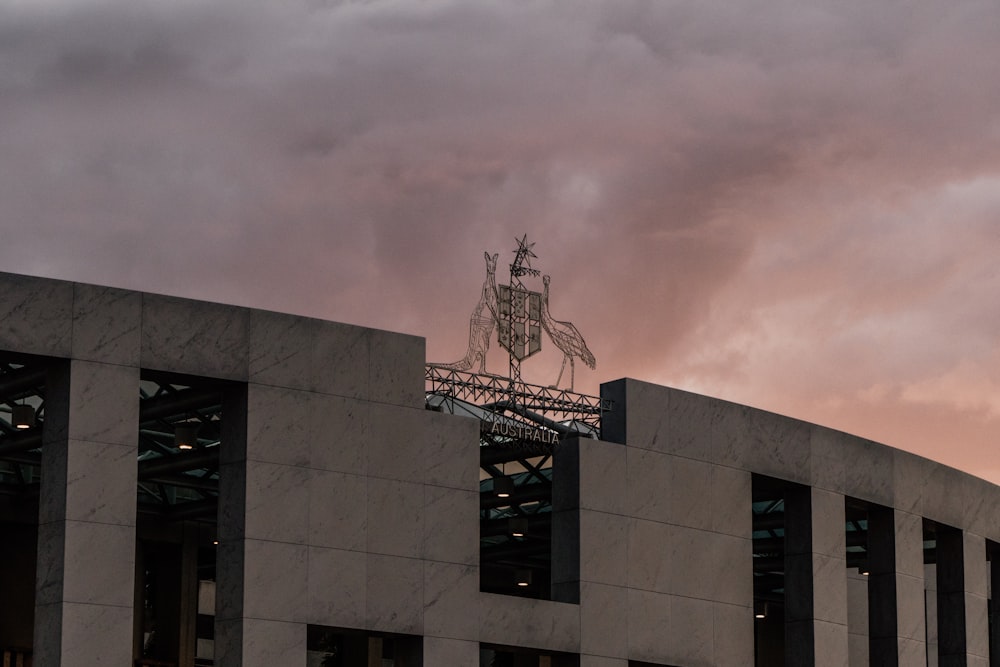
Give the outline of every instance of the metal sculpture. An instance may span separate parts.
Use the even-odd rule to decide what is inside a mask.
[[[573,391],[575,376],[575,357],[579,357],[586,365],[592,369],[596,368],[596,359],[588,348],[584,339],[576,327],[570,322],[558,321],[551,317],[549,310],[549,296],[550,276],[546,275],[542,277],[544,286],[541,302],[541,321],[542,327],[556,346],[562,352],[564,356],[559,375],[554,386],[558,386],[564,372],[567,361],[569,361],[571,372],[570,390]]]
[[[435,364],[437,367],[461,371],[468,371],[478,363],[477,373],[486,375],[486,359],[492,334],[497,322],[497,289],[495,276],[498,254],[483,253],[486,261],[487,273],[483,285],[480,299],[472,311],[469,324],[469,342],[467,351],[463,359],[456,362],[443,364]]]
[[[532,252],[533,243],[527,243],[525,234],[521,239],[517,239],[518,248],[515,252],[515,258],[510,267],[510,286],[501,286],[499,294],[498,332],[500,345],[510,353],[510,379],[514,382],[521,382],[520,362],[539,351],[541,346],[540,295],[525,288],[521,280],[524,276],[538,277],[539,271],[530,267],[530,259],[537,256]]]

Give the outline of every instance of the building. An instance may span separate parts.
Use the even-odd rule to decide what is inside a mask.
[[[811,424],[723,401],[628,379],[603,384],[598,421],[586,425],[529,415],[529,421],[484,418],[476,401],[429,390],[424,342],[415,337],[263,311],[0,273],[0,642],[5,666],[174,665],[604,667],[795,665],[1000,665],[997,608],[988,588],[1000,540],[1000,487],[911,454]],[[474,395],[484,380],[459,376]]]

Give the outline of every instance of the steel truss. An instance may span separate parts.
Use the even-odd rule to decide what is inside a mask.
[[[556,432],[561,436],[574,435],[599,436],[602,416],[613,408],[610,400],[562,389],[531,384],[498,376],[472,373],[450,369],[434,364],[428,364],[425,371],[425,386],[428,396],[438,396],[466,402],[493,413],[528,422]]]

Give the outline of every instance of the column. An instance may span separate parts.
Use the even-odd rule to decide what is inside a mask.
[[[989,552],[990,578],[992,585],[992,590],[989,600],[989,629],[990,633],[989,642],[989,665],[1000,666],[1000,544],[988,540],[987,547]]]
[[[139,368],[81,361],[54,364],[47,379],[46,418],[44,427],[37,573],[36,577],[35,666],[57,667],[130,664],[132,660],[134,585]]]
[[[953,528],[938,525],[937,533],[938,637],[940,667],[961,667],[987,664],[989,650],[988,643],[986,593],[985,540],[981,537]]]
[[[922,522],[921,517],[885,507],[873,506],[869,509],[868,532],[869,594],[869,638],[870,664],[891,667],[898,665],[926,665],[923,562],[923,545]]]
[[[846,667],[848,650],[845,516],[843,495],[809,487],[790,486],[785,493],[785,586],[786,646],[785,663],[788,667],[837,665]]]

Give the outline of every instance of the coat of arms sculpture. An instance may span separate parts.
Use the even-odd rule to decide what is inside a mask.
[[[525,234],[518,242],[514,260],[510,265],[510,281],[508,285],[497,286],[495,274],[498,254],[485,253],[487,272],[479,301],[473,309],[469,324],[469,344],[465,356],[456,362],[430,365],[437,368],[468,372],[474,370],[480,374],[486,374],[486,358],[494,328],[497,332],[497,341],[510,356],[509,379],[514,382],[521,382],[520,363],[542,350],[542,332],[546,334],[563,355],[562,365],[555,383],[549,386],[557,388],[562,380],[568,361],[570,368],[569,390],[573,391],[575,380],[575,358],[579,359],[592,369],[596,367],[596,360],[579,331],[572,323],[556,320],[549,314],[549,297],[550,275],[542,276],[544,288],[542,292],[530,290],[523,284],[522,277],[540,277],[541,272],[531,267],[531,258],[537,258],[533,251],[534,243],[528,243]]]

